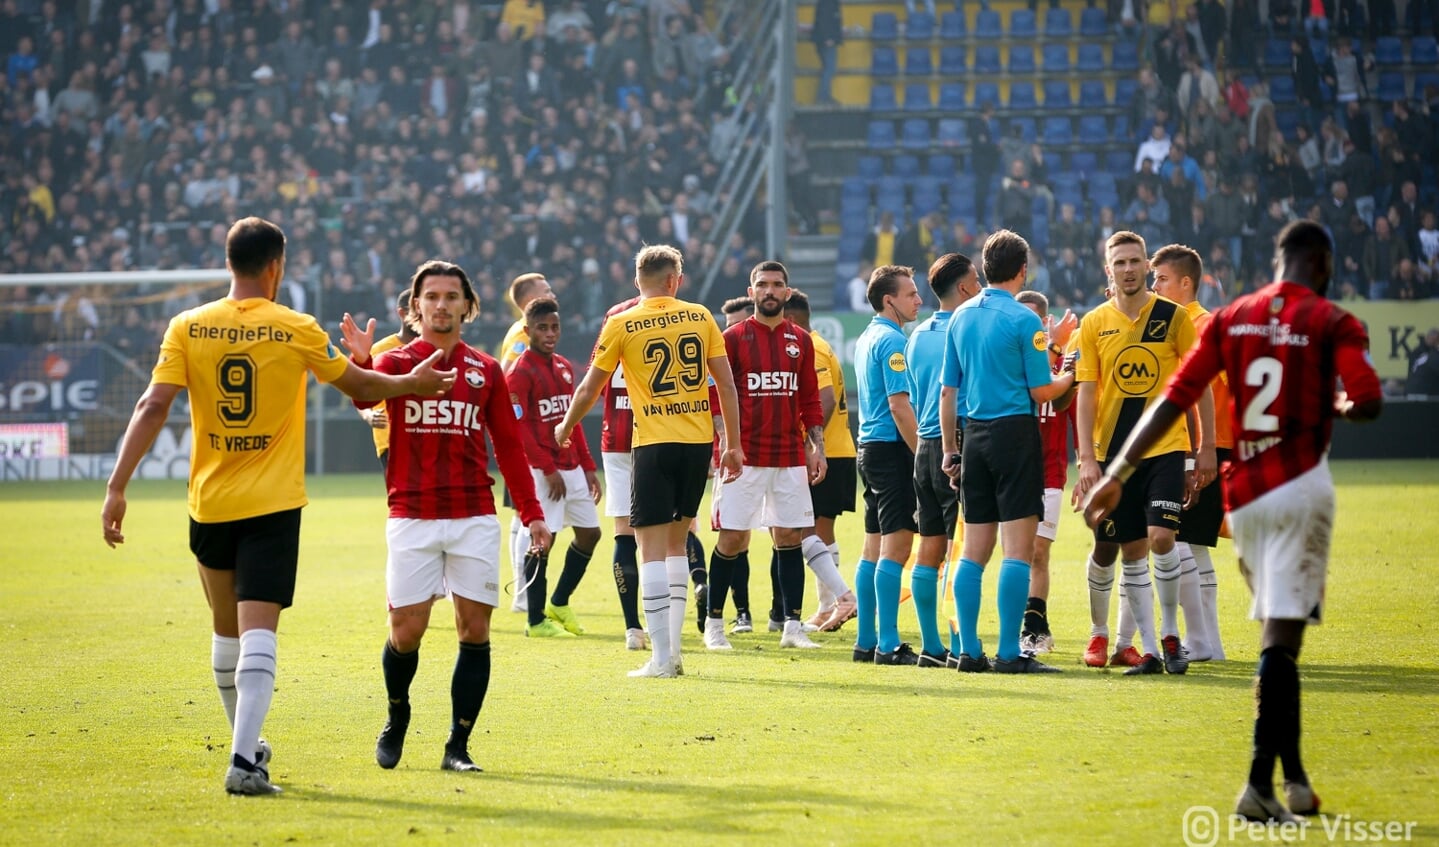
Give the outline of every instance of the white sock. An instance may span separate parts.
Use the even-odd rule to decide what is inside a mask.
[[[1184,616],[1186,645],[1191,652],[1207,652],[1208,648],[1207,630],[1199,584],[1198,571],[1191,545],[1183,542],[1178,542],[1175,549],[1180,558],[1179,591],[1179,605]]]
[[[1115,644],[1116,651],[1132,647],[1137,628],[1132,607],[1125,592],[1121,589],[1121,596],[1119,601],[1117,626]]]
[[[253,629],[242,633],[239,639],[239,658],[236,666],[235,679],[237,698],[232,743],[232,756],[238,755],[248,762],[254,762],[263,723],[271,703],[276,679],[277,638],[275,632],[262,629]]]
[[[1133,561],[1123,560],[1123,589],[1133,615],[1133,621],[1139,632],[1144,653],[1157,656],[1159,652],[1154,623],[1154,593],[1149,571],[1149,561],[1148,557]]]
[[[848,592],[848,587],[829,549],[817,535],[810,535],[802,540],[802,550],[806,563],[816,576],[821,608],[828,608],[833,606],[837,598]]]
[[[671,640],[668,636],[670,629],[670,612],[671,596],[665,561],[643,562],[639,568],[642,596],[642,607],[646,620],[646,628],[649,633],[652,647],[652,660],[657,668],[668,666],[673,660]]]
[[[681,654],[681,639],[686,621],[686,611],[689,581],[689,562],[686,555],[666,557],[665,564],[668,585],[670,617],[668,623],[672,656],[677,662]]]
[[[1177,549],[1172,548],[1168,553],[1153,553],[1154,580],[1162,616],[1161,625],[1161,635],[1179,637],[1178,617],[1180,586],[1180,556]]]
[[[1217,579],[1211,556],[1211,548],[1196,546],[1192,548],[1197,568],[1197,573],[1205,622],[1205,630],[1212,658],[1216,660],[1224,660],[1224,654],[1218,619],[1217,592]]]
[[[1092,556],[1088,559],[1087,572],[1092,626],[1091,636],[1109,637],[1108,618],[1110,602],[1114,580],[1114,566],[1101,566]]]
[[[240,652],[240,639],[213,634],[212,639],[212,668],[217,689],[230,726],[234,728],[235,720],[237,694],[235,684],[235,676],[236,666]]]
[[[521,605],[527,605],[527,598],[523,589],[526,584],[526,579],[524,571],[524,562],[530,543],[530,537],[527,526],[521,522],[517,515],[512,518],[510,525],[510,553],[515,590],[515,596]]]

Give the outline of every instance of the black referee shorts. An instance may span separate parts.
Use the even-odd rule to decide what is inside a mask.
[[[209,569],[234,571],[236,599],[278,603],[283,609],[292,605],[296,578],[301,517],[301,508],[293,509],[229,522],[205,523],[190,519],[190,549],[200,564]]]
[[[1201,490],[1198,500],[1192,507],[1182,513],[1180,526],[1177,541],[1207,547],[1216,547],[1224,515],[1222,487],[1220,479],[1215,479],[1212,483]],[[1231,454],[1230,448],[1216,448],[1216,456],[1221,469]]]
[[[958,495],[942,468],[944,456],[941,439],[920,438],[912,472],[917,505],[917,523],[919,535],[928,537],[943,536],[953,539],[958,515]]]
[[[964,522],[976,524],[997,523],[1043,515],[1043,449],[1037,418],[1032,415],[1014,415],[986,421],[970,419],[964,420],[964,445],[961,464],[961,482]]]
[[[854,512],[856,503],[857,477],[856,457],[828,459],[825,478],[810,488],[814,516],[833,519],[846,512]]]
[[[630,522],[632,527],[651,526],[692,519],[697,515],[709,475],[712,443],[659,443],[635,447],[632,451],[632,484]]]
[[[1119,504],[1109,518],[1101,522],[1094,530],[1095,540],[1122,544],[1147,538],[1149,527],[1161,527],[1176,531],[1180,528],[1180,518],[1185,491],[1185,452],[1175,451],[1142,460],[1124,486]],[[1101,468],[1108,469],[1109,461],[1101,463]]]
[[[864,521],[866,533],[886,535],[902,531],[917,532],[916,503],[913,476],[914,455],[903,441],[862,443],[858,446],[857,467],[862,481],[865,507]]]

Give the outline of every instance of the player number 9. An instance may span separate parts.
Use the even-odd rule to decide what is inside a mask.
[[[226,427],[242,427],[248,425],[254,417],[255,409],[254,383],[256,372],[254,362],[246,355],[237,354],[224,357],[218,365],[217,384],[221,397],[217,402],[217,414]]]

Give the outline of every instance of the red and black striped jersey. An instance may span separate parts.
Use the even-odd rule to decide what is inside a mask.
[[[617,366],[606,386],[602,428],[601,452],[616,453],[628,453],[632,448],[633,425],[634,421],[622,366]],[[606,319],[632,308],[641,299],[637,296],[612,306],[606,313]]]
[[[812,341],[808,333],[789,320],[784,320],[772,329],[752,316],[723,332],[738,394],[740,419],[744,423],[741,436],[746,465],[758,467],[792,467],[805,465],[805,433],[810,427],[823,427],[823,414],[819,399]]]
[[[554,427],[565,418],[574,392],[575,375],[571,363],[560,354],[544,355],[529,347],[522,353],[511,367],[507,379],[515,415],[519,421],[525,452],[531,467],[547,475],[559,470],[567,470],[579,467],[589,471],[595,470],[595,464],[586,441],[582,427],[577,427],[568,447],[561,448],[554,439]]]
[[[1038,418],[1044,454],[1044,487],[1063,489],[1067,481],[1068,458],[1068,445],[1067,436],[1073,429],[1077,438],[1075,408],[1072,403],[1064,412],[1055,412],[1052,401],[1041,404],[1038,411]],[[1052,372],[1057,375],[1061,369],[1062,359],[1052,362]]]

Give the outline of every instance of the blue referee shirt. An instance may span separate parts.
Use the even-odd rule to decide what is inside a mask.
[[[941,310],[919,324],[909,338],[906,349],[911,400],[917,416],[919,438],[937,439],[941,437],[939,402],[941,386],[940,379],[948,327],[952,312]]]
[[[1049,384],[1051,377],[1046,335],[1039,317],[1005,290],[986,286],[979,297],[972,298],[955,311],[947,330],[942,377],[943,386],[959,389],[958,416],[983,421],[1018,415],[1032,415],[1037,413],[1028,389]]]
[[[854,356],[858,400],[859,428],[859,443],[898,442],[902,440],[893,419],[887,398],[895,394],[908,394],[911,390],[907,376],[906,339],[899,324],[886,317],[876,315],[857,339]]]

